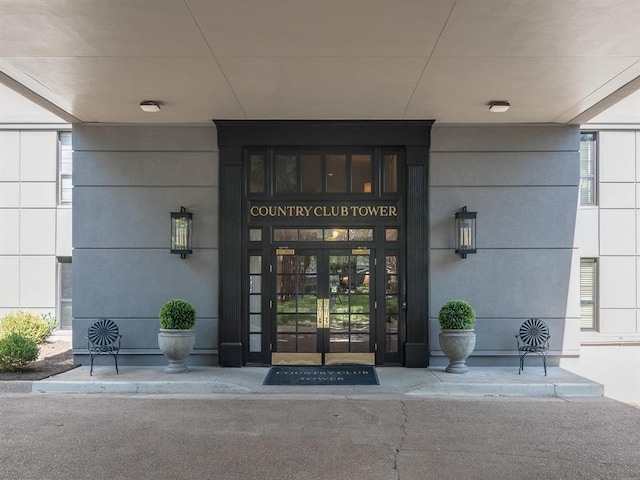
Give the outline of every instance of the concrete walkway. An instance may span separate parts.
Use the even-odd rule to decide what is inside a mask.
[[[89,366],[83,366],[45,380],[30,382],[0,382],[0,392],[32,393],[100,393],[123,394],[219,394],[241,396],[256,394],[297,396],[317,396],[360,398],[417,398],[438,395],[465,396],[567,397],[602,397],[604,389],[602,385],[560,368],[549,368],[546,378],[541,367],[526,367],[520,376],[517,367],[472,367],[467,374],[448,374],[443,368],[413,369],[398,367],[376,367],[380,385],[374,386],[264,386],[263,382],[269,367],[224,368],[220,367],[192,367],[189,372],[182,374],[166,374],[162,367],[121,367],[117,376],[113,365],[94,366],[94,376],[89,376]]]

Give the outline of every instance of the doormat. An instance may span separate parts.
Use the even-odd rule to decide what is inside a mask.
[[[273,366],[270,369],[262,385],[289,385],[293,386],[318,385],[334,385],[338,386],[342,385],[346,386],[351,385],[379,385],[377,374],[373,366],[326,366],[322,367],[288,366]]]

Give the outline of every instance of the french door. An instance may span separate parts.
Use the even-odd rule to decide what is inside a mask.
[[[376,316],[374,252],[370,249],[360,248],[351,250],[333,249],[275,249],[271,282],[272,288],[271,331],[273,336],[271,361],[273,365],[375,364],[375,320]]]

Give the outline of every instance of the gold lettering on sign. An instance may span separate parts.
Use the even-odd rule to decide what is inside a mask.
[[[397,207],[393,205],[330,205],[308,206],[303,205],[267,206],[269,205],[257,206],[255,205],[250,207],[249,212],[252,217],[358,217],[398,217]]]

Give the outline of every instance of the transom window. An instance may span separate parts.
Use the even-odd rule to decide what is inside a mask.
[[[273,229],[273,241],[292,241],[296,242],[321,241],[329,242],[334,241],[374,241],[374,230],[370,228],[278,228]]]
[[[360,194],[367,196],[398,193],[399,176],[399,152],[365,151],[336,151],[318,152],[265,150],[248,152],[247,190],[249,194],[265,194],[274,196],[296,194]]]

